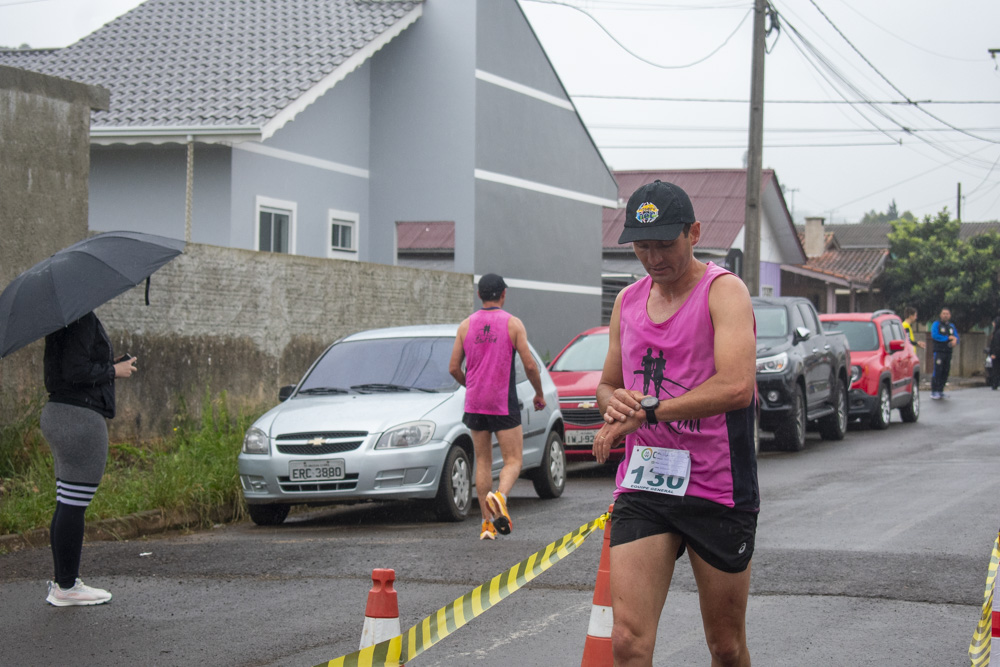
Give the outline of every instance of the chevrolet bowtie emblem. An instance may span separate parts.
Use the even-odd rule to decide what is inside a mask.
[[[325,439],[321,437],[317,437],[310,440],[308,440],[306,444],[316,447],[318,447],[325,444]]]
[[[590,409],[594,407],[595,407],[595,403],[587,401],[588,402],[582,402],[578,404],[578,408],[585,409]]]

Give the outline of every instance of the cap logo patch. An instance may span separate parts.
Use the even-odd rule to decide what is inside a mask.
[[[636,210],[636,219],[641,223],[653,223],[659,216],[659,210],[653,203],[645,202]]]

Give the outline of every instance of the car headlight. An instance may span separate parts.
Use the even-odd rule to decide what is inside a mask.
[[[756,373],[775,373],[782,372],[788,364],[788,354],[783,352],[777,355],[757,359],[756,364]]]
[[[376,444],[375,449],[384,449],[419,446],[425,444],[431,440],[435,430],[435,423],[428,421],[418,421],[404,424],[385,431]]]
[[[269,446],[269,440],[266,434],[260,428],[252,427],[247,430],[244,438],[242,448],[242,452],[246,454],[263,455],[267,455],[270,453]]]
[[[857,365],[852,365],[851,368],[850,383],[853,384],[859,380],[862,376],[863,371],[861,366]]]

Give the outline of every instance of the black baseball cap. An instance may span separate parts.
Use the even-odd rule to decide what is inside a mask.
[[[500,275],[493,273],[484,274],[479,280],[478,285],[478,292],[482,300],[489,301],[498,299],[507,287],[506,283]]]
[[[640,240],[652,240],[673,241],[680,235],[685,225],[692,224],[696,221],[692,204],[687,194],[677,185],[658,180],[641,186],[630,197],[626,207],[625,227],[617,243],[622,244]]]

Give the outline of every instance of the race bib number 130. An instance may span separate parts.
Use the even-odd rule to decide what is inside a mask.
[[[654,447],[637,447],[633,448],[625,477],[622,482],[623,487],[635,490],[648,491],[670,495],[684,496],[689,485],[691,463],[689,451]]]

